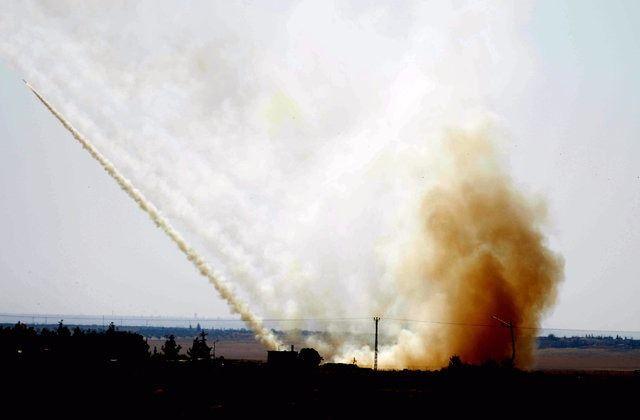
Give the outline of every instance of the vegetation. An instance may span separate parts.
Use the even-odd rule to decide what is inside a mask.
[[[311,348],[304,348],[300,350],[298,356],[298,360],[301,365],[306,368],[315,368],[319,366],[323,359],[320,355],[315,349]]]
[[[0,357],[4,360],[34,360],[45,359],[86,361],[141,362],[151,358],[158,360],[176,361],[182,358],[180,354],[181,346],[177,344],[173,334],[169,335],[161,349],[162,353],[158,354],[155,348],[151,354],[146,340],[142,335],[127,331],[121,331],[112,323],[104,331],[84,330],[77,326],[71,330],[61,320],[56,329],[52,330],[46,328],[36,329],[20,322],[11,327],[0,326]],[[202,331],[194,340],[192,346],[187,352],[188,357],[193,360],[209,360],[211,356],[211,349],[206,343],[206,332]]]
[[[138,334],[131,333],[126,331],[117,331],[114,324],[110,324],[106,330],[101,332],[83,330],[77,327],[72,331],[61,322],[55,330],[44,328],[39,331],[20,322],[11,328],[0,327],[0,357],[5,360],[48,359],[62,359],[84,361],[98,360],[105,361],[137,362],[147,359],[149,355],[148,346],[144,338]]]
[[[601,336],[587,335],[583,337],[558,337],[551,334],[545,337],[539,337],[537,340],[538,348],[601,348],[625,350],[636,349],[640,349],[640,340],[624,337],[618,335],[614,337],[610,336]]]
[[[174,335],[169,335],[166,342],[162,347],[162,352],[166,360],[174,361],[179,359],[179,353],[182,347],[176,343]]]
[[[187,352],[188,357],[192,360],[209,360],[211,357],[211,348],[207,345],[206,336],[207,334],[202,330],[199,335],[194,338],[192,346]]]

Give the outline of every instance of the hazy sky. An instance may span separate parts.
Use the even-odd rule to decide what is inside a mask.
[[[558,302],[543,324],[554,327],[640,330],[640,257],[640,222],[640,69],[640,1],[544,1],[536,3],[524,27],[534,63],[524,85],[512,86],[508,99],[491,104],[494,112],[503,118],[511,141],[507,160],[519,187],[546,200],[549,206],[551,246],[565,257],[566,268]],[[227,309],[211,287],[165,237],[40,104],[19,80],[24,77],[0,62],[0,233],[0,311],[15,313],[143,314],[229,316]]]

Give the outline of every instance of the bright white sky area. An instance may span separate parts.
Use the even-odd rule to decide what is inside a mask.
[[[492,83],[480,94],[487,109],[499,118],[509,140],[504,155],[510,172],[523,192],[543,199],[548,204],[550,247],[565,258],[565,274],[556,305],[543,320],[544,326],[614,330],[640,330],[640,165],[640,1],[539,1],[513,13],[513,28],[493,34],[491,48],[478,50],[477,54],[494,54],[489,63],[499,63],[502,56],[512,57],[500,65],[513,67],[491,78],[492,67],[480,65],[462,70]],[[86,153],[20,81],[27,76],[0,56],[0,293],[0,313],[43,313],[208,316],[230,317],[226,304],[167,238]],[[289,30],[295,31],[296,5],[288,5],[277,22],[289,22]],[[506,2],[511,10],[525,7],[524,2]],[[391,32],[399,28],[374,26],[374,31]],[[465,2],[435,2],[455,6],[463,9]],[[516,31],[518,40],[499,40]],[[177,1],[175,8],[186,7]],[[46,68],[33,70],[46,73]]]

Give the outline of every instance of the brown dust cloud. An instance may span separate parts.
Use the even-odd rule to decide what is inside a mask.
[[[382,362],[388,366],[443,366],[451,355],[457,355],[466,363],[480,363],[490,360],[501,361],[511,357],[512,347],[510,330],[493,317],[513,323],[516,347],[516,364],[524,368],[531,362],[534,341],[542,316],[555,302],[558,284],[563,277],[563,259],[549,248],[542,229],[546,222],[546,210],[542,203],[528,198],[518,190],[502,166],[495,142],[483,131],[454,130],[449,133],[444,144],[445,161],[435,185],[429,189],[422,200],[419,216],[421,229],[396,281],[399,293],[416,296],[406,300],[406,309],[415,316],[427,313],[435,323],[416,327],[403,338],[402,331],[398,343],[389,347]],[[431,310],[425,310],[424,305],[431,305]]]

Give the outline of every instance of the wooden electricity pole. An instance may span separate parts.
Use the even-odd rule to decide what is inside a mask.
[[[374,352],[374,371],[377,371],[378,357],[378,325],[380,318],[381,317],[375,316],[373,319],[375,323],[375,331]]]
[[[491,317],[493,318],[500,322],[503,326],[508,327],[510,331],[511,341],[512,350],[511,361],[511,366],[515,366],[516,349],[515,344],[515,340],[514,327],[512,322],[510,321],[505,321],[501,319],[494,315],[494,316]]]

